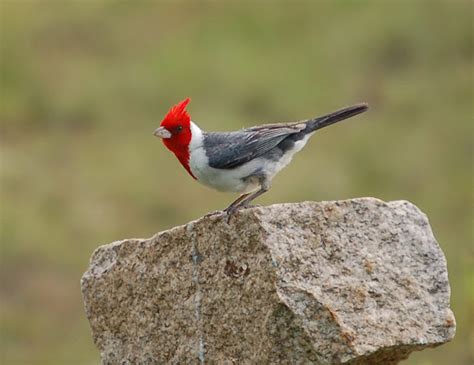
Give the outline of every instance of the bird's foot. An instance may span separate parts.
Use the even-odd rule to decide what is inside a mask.
[[[225,213],[225,211],[220,210],[217,210],[210,212],[204,215],[203,217],[205,218],[213,216],[218,215]]]
[[[233,216],[237,213],[237,211],[244,207],[240,206],[237,206],[233,207],[232,206],[227,208],[223,211],[227,216],[226,220],[227,224],[229,224],[232,217]]]
[[[226,220],[228,224],[233,216],[240,210],[241,210],[249,208],[253,208],[261,206],[262,205],[254,204],[256,205],[250,204],[243,204],[241,205],[240,205],[233,207],[232,206],[225,209],[224,210],[223,212],[227,215],[227,219]]]
[[[261,205],[259,204],[246,204],[240,207],[243,209],[252,208],[261,207]]]
[[[208,213],[203,216],[203,218],[206,218],[218,215],[225,214],[226,216],[226,222],[229,223],[232,216],[234,216],[237,212],[238,211],[242,209],[252,208],[257,206],[259,205],[252,205],[248,204],[250,205],[242,205],[234,207],[229,207],[223,210],[216,210]]]

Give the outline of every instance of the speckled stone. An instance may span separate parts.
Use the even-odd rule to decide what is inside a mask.
[[[434,237],[426,217],[418,208],[406,201],[384,202],[371,197],[344,201],[295,203],[253,208],[242,211],[227,224],[223,216],[210,216],[160,233],[149,239],[129,239],[99,247],[93,254],[90,265],[81,282],[87,316],[104,364],[395,364],[414,351],[442,344],[452,339],[455,333],[455,320],[449,305],[450,291],[445,257]]]

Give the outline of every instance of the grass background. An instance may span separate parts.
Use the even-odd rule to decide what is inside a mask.
[[[452,306],[458,322],[457,337],[449,344],[412,355],[404,364],[472,364],[474,360],[473,138],[473,1],[369,1],[255,2],[49,1],[0,0],[1,93],[0,97],[1,189],[1,298],[0,359],[3,364],[99,364],[99,355],[93,344],[83,308],[79,282],[93,250],[101,244],[128,237],[145,237],[226,206],[235,196],[214,192],[194,182],[151,133],[172,104],[188,96],[193,97],[189,109],[194,121],[209,130],[230,130],[259,123],[294,120],[312,117],[360,101],[370,102],[370,112],[343,124],[320,131],[302,153],[274,181],[274,188],[258,201],[263,204],[309,200],[331,200],[372,195],[385,200],[408,199],[428,214],[435,234],[447,257],[452,291]]]

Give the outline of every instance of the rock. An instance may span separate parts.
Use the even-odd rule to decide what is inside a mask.
[[[426,216],[412,204],[405,201],[385,202],[370,198],[343,201],[282,204],[243,210],[227,224],[223,216],[211,216],[160,233],[149,239],[129,239],[99,247],[93,254],[90,265],[81,282],[87,316],[104,364],[170,363],[175,364],[396,364],[414,351],[442,344],[452,339],[455,333],[455,320],[449,306],[450,292],[445,258],[432,233]]]

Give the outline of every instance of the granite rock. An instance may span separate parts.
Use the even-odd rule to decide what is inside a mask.
[[[406,201],[384,202],[371,197],[343,201],[294,203],[252,208],[241,211],[228,224],[222,215],[206,217],[160,233],[149,239],[128,239],[100,247],[93,254],[90,265],[81,282],[84,301],[94,340],[104,364],[205,364],[396,364],[413,351],[440,345],[452,339],[455,333],[455,320],[449,305],[450,291],[445,257],[434,237],[426,217],[417,207]]]

